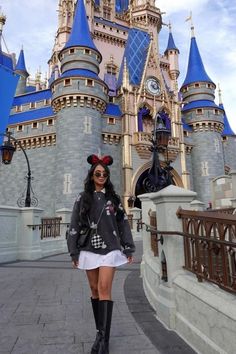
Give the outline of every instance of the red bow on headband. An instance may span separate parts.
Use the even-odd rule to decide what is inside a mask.
[[[87,161],[89,164],[94,165],[100,162],[107,166],[112,165],[113,161],[113,158],[111,156],[107,155],[100,158],[96,155],[90,155],[89,157],[88,155]]]

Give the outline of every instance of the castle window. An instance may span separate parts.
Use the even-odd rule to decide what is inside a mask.
[[[46,106],[51,104],[51,99],[45,99],[44,102],[45,107]]]
[[[19,132],[23,131],[23,125],[18,125],[17,128],[18,133]]]
[[[34,129],[38,128],[38,122],[33,122],[32,125],[32,129]]]
[[[123,35],[126,35],[126,32],[123,32]]]
[[[52,126],[54,124],[54,120],[52,119],[48,119],[47,121],[47,125],[50,126]]]
[[[197,116],[198,115],[202,115],[203,114],[203,110],[200,108],[199,107],[196,111]]]
[[[74,54],[75,53],[75,49],[73,48],[72,47],[69,51],[69,54]]]
[[[196,88],[200,87],[200,84],[199,83],[195,83],[194,87]]]
[[[64,80],[64,86],[71,86],[72,82],[71,84],[71,79],[68,78]]]
[[[207,84],[207,88],[211,88],[212,87],[211,84]]]
[[[110,117],[107,119],[107,123],[110,125],[114,125],[115,123],[115,118]]]
[[[86,86],[87,86],[91,87],[94,86],[94,81],[90,79],[86,79]]]
[[[22,110],[22,106],[16,106],[15,109],[16,112],[21,112]]]
[[[36,103],[34,102],[30,102],[30,107],[28,108],[32,109],[36,108]]]
[[[114,103],[115,99],[113,98],[115,97],[109,96],[109,101],[110,103]]]
[[[91,55],[91,51],[88,49],[84,49],[84,54]]]
[[[219,113],[220,113],[218,109],[215,109],[215,115],[219,115]]]
[[[184,137],[188,137],[189,135],[187,131],[182,132],[184,133]]]
[[[55,91],[55,86],[53,85],[51,89],[53,94]]]
[[[120,32],[118,28],[117,31],[118,34]]]

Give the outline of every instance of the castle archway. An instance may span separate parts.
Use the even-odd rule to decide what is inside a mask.
[[[148,177],[148,172],[151,167],[153,161],[149,161],[138,169],[134,175],[133,178],[132,184],[133,188],[132,189],[132,193],[136,198],[134,203],[134,207],[141,208],[141,202],[139,198],[138,199],[138,195],[145,194],[146,192],[143,185],[143,181]],[[175,185],[183,188],[184,186],[181,178],[177,171],[174,169],[172,169],[171,172],[173,183]],[[165,166],[165,163],[161,161],[160,163],[162,168]]]

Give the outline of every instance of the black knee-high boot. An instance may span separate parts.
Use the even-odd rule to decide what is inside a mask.
[[[109,352],[109,344],[110,332],[112,315],[113,305],[113,301],[109,300],[100,300],[99,303],[99,331],[101,338],[99,342],[99,345],[98,354],[108,354]]]
[[[92,307],[93,311],[94,317],[97,333],[94,343],[91,350],[91,354],[96,354],[98,353],[100,337],[99,328],[99,300],[98,298],[96,299],[91,298]]]

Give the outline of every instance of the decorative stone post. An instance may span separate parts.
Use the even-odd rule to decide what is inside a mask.
[[[60,234],[62,238],[66,239],[66,234],[68,230],[68,226],[70,223],[71,218],[72,210],[67,208],[64,208],[56,210],[56,213],[57,217],[61,217]],[[64,251],[67,251],[67,246],[65,241],[65,244]]]
[[[159,255],[155,260],[151,259],[145,258],[145,263],[143,267],[143,279],[145,294],[156,311],[158,317],[170,328],[175,328],[175,315],[176,311],[173,285],[173,281],[178,274],[183,272],[184,258],[183,237],[176,235],[163,235],[163,244],[158,243]],[[182,231],[182,221],[177,217],[176,213],[179,207],[186,209],[190,209],[190,203],[196,197],[196,193],[173,185],[167,187],[156,193],[149,194],[148,197],[138,196],[146,206],[149,203],[144,199],[150,198],[156,206],[157,224],[157,229],[160,231]],[[144,223],[148,219],[144,217]],[[157,238],[161,238],[159,234]],[[147,244],[145,248],[149,248]]]
[[[18,260],[31,260],[40,258],[42,256],[41,252],[40,239],[40,231],[38,227],[34,228],[27,225],[37,225],[41,224],[41,218],[43,211],[43,209],[27,207],[20,209],[21,218],[19,231],[18,236]]]
[[[190,204],[190,206],[191,210],[198,211],[203,211],[205,208],[205,204],[202,202],[198,200],[193,200]]]

